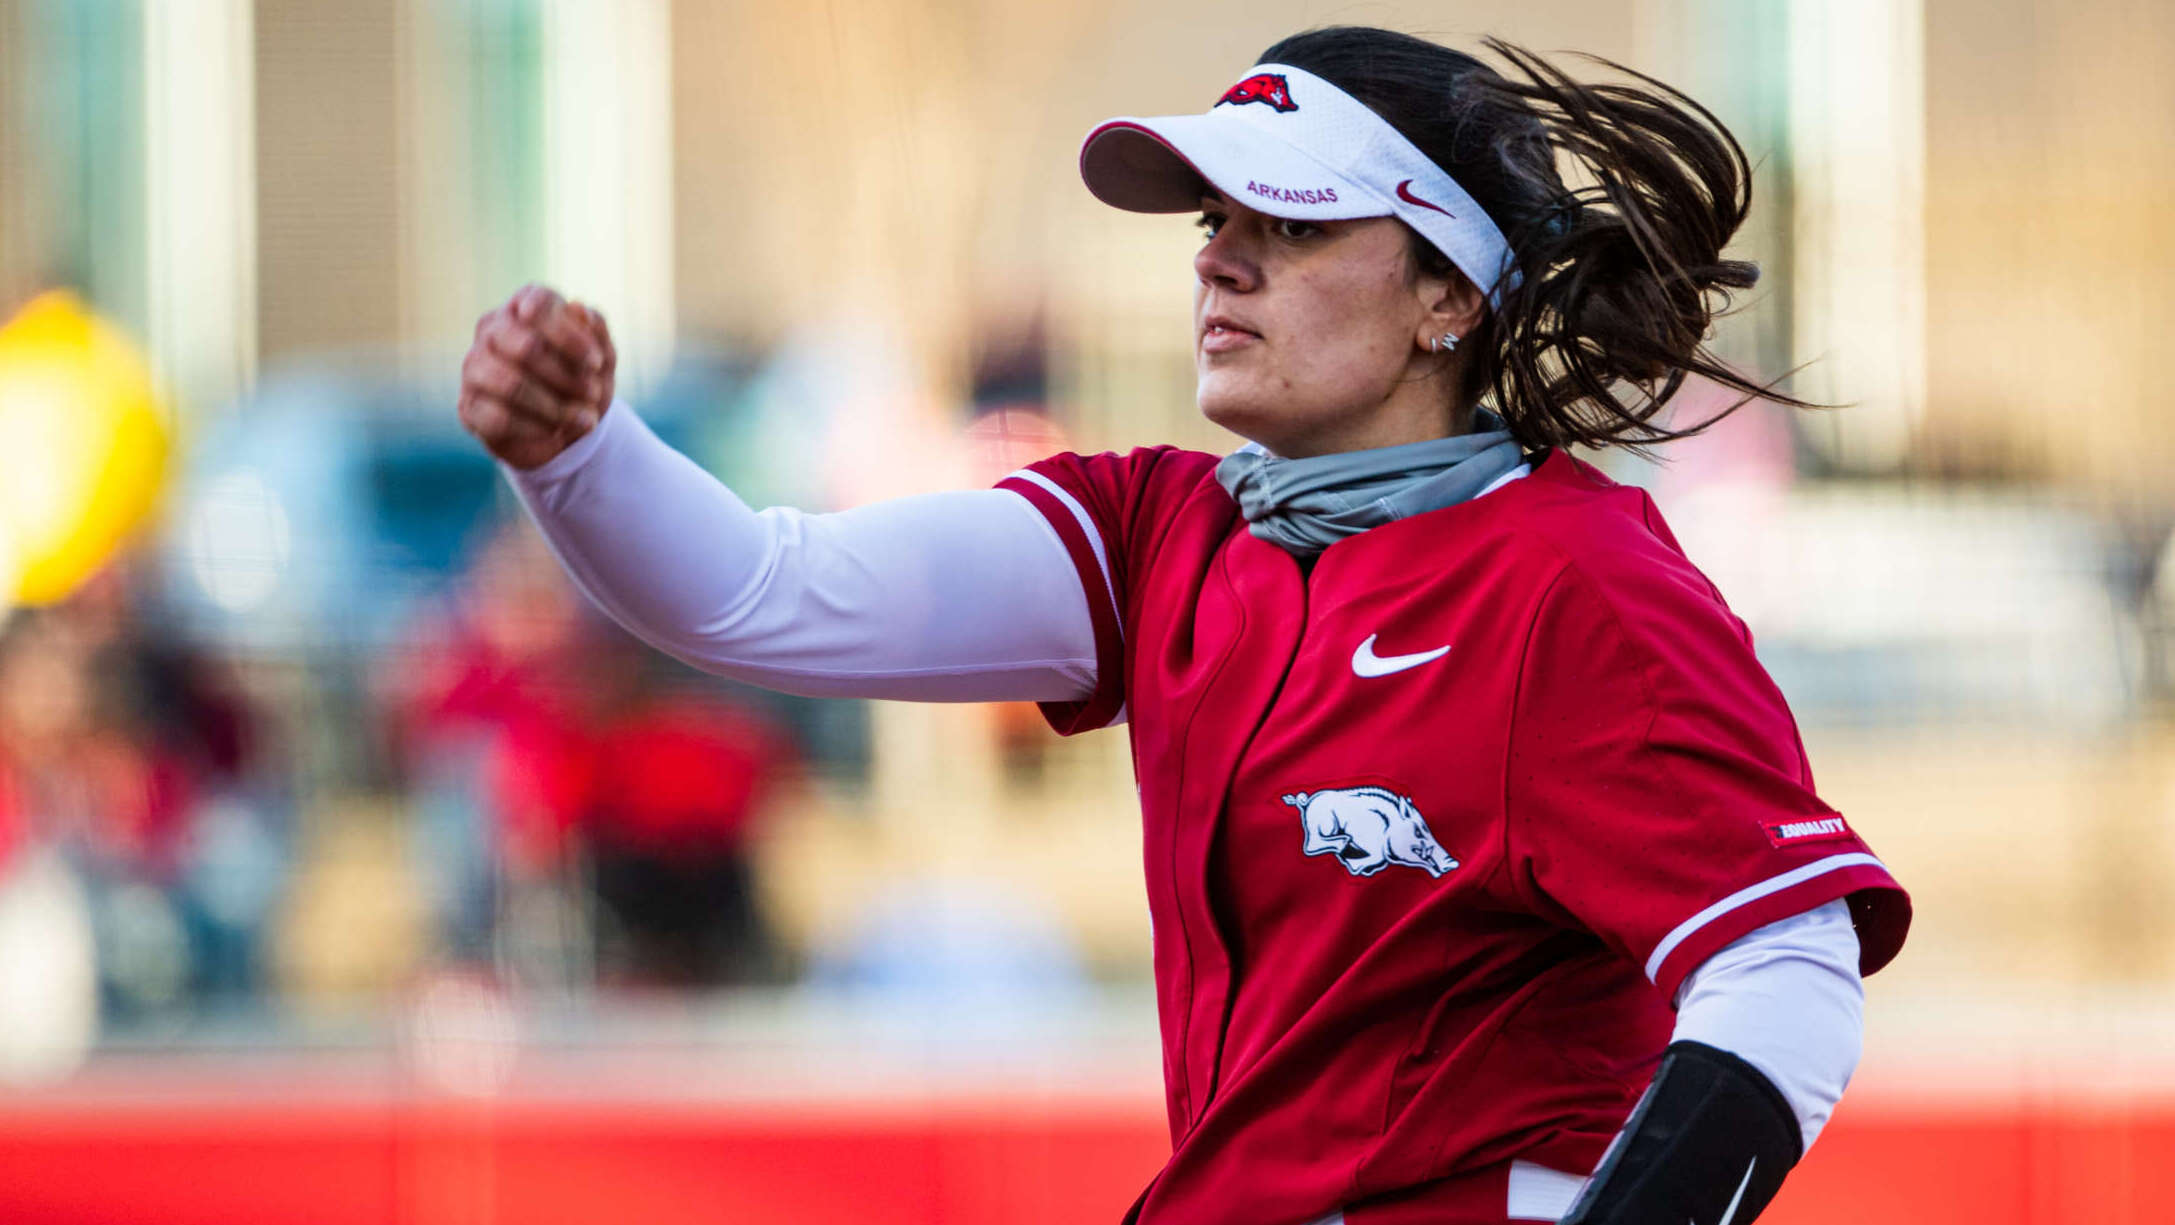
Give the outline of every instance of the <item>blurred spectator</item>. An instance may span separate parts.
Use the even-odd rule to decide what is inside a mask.
[[[792,756],[786,738],[764,719],[713,696],[674,692],[658,683],[654,655],[589,612],[530,523],[512,519],[487,538],[447,607],[419,628],[402,668],[389,679],[399,761],[417,788],[424,862],[455,957],[509,961],[524,975],[580,979],[590,966],[608,984],[694,987],[774,977],[777,955],[759,908],[746,848],[753,825]]]
[[[21,612],[0,636],[0,764],[16,839],[54,849],[80,872],[91,899],[104,1012],[121,1020],[148,1018],[194,1000],[224,1002],[249,997],[260,985],[259,948],[286,869],[282,787],[261,772],[260,721],[223,663],[156,637],[134,557],[124,555],[60,605]]]
[[[628,983],[687,986],[775,979],[779,961],[759,908],[748,845],[754,823],[785,777],[794,756],[779,730],[753,712],[704,695],[660,693],[648,680],[641,648],[622,635],[617,650],[595,656],[591,671],[596,707],[595,763],[580,819],[591,857],[596,894],[601,907],[600,969]]]
[[[95,959],[88,906],[78,879],[52,850],[22,840],[18,825],[16,840],[0,854],[0,1083],[14,1084],[57,1079],[76,1068],[96,1037],[98,996]],[[11,822],[21,814],[0,778],[0,822]]]
[[[516,522],[486,536],[445,605],[420,624],[386,681],[396,765],[411,787],[418,814],[418,863],[450,955],[466,961],[488,960],[496,937],[502,873],[517,881],[551,877],[563,867],[565,823],[560,817],[585,785],[578,775],[584,756],[576,745],[578,657],[596,638],[540,538]],[[504,767],[508,743],[560,743],[567,750],[532,753],[533,767],[516,773]]]
[[[87,906],[75,878],[55,854],[32,839],[24,772],[7,751],[17,719],[10,718],[6,708],[22,698],[21,681],[9,682],[9,661],[16,658],[14,637],[0,633],[0,1082],[17,1083],[59,1077],[77,1064],[95,1036],[97,991]]]
[[[293,780],[286,771],[291,755],[278,751],[275,721],[250,694],[233,660],[202,644],[175,639],[144,578],[150,569],[133,553],[102,572],[67,605],[77,620],[99,628],[95,668],[107,707],[106,720],[143,746],[172,788],[170,811],[154,820],[163,832],[156,861],[190,947],[190,991],[206,1004],[253,1002],[264,984],[262,954],[268,926],[283,897],[292,859]]]

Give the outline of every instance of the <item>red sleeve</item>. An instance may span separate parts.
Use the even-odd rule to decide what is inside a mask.
[[[1909,924],[1909,898],[1841,815],[1818,798],[1788,705],[1753,654],[1748,633],[1689,565],[1616,572],[1600,583],[1568,564],[1540,601],[1519,667],[1505,783],[1510,862],[1517,887],[1539,912],[1587,929],[1639,964],[1669,999],[1689,972],[1721,947],[1756,928],[1839,898],[1848,898],[1861,946],[1861,973],[1872,973],[1896,955]]]
[[[1044,716],[1059,733],[1069,735],[1122,722],[1125,708],[1125,648],[1131,621],[1129,598],[1136,578],[1145,570],[1158,530],[1215,457],[1164,447],[1084,456],[1067,452],[1041,460],[997,482],[997,487],[1019,493],[1045,517],[1067,549],[1083,585],[1095,633],[1097,655],[1096,688],[1088,698],[1079,701],[1038,703]]]

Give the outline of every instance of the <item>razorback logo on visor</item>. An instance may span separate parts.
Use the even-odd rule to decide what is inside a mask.
[[[1229,88],[1216,105],[1231,104],[1237,105],[1255,102],[1265,103],[1278,112],[1291,112],[1299,109],[1291,99],[1286,78],[1279,74],[1257,74],[1241,81]]]
[[[1854,836],[1842,816],[1831,816],[1765,824],[1764,828],[1772,843],[1778,847],[1805,842],[1846,839]]]

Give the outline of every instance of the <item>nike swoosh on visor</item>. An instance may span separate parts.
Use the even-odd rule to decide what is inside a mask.
[[[1414,180],[1406,179],[1398,184],[1395,190],[1399,198],[1407,202],[1436,211],[1454,219],[1455,215],[1448,210],[1414,195],[1409,191],[1409,185]]]

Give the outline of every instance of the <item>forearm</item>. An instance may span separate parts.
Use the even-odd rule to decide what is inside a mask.
[[[1858,1061],[1862,1040],[1862,985],[1857,974],[1858,945],[1845,902],[1838,900],[1752,932],[1718,951],[1689,976],[1679,993],[1679,1019],[1660,1071],[1564,1221],[1569,1225],[1677,1225],[1685,1220],[1746,1225],[1758,1215],[1825,1124]]]
[[[991,490],[926,495],[820,516],[780,508],[757,513],[716,479],[656,437],[626,403],[617,403],[590,434],[531,471],[501,468],[574,581],[598,606],[643,640],[701,669],[783,691],[812,695],[944,700],[1064,700],[1092,690],[1096,655],[1084,594],[1062,544],[1038,512],[1013,493]]]
[[[1859,950],[1846,902],[1838,900],[1762,927],[1716,952],[1687,978],[1679,993],[1678,1018],[1672,1041],[1694,1040],[1734,1053],[1760,1070],[1788,1100],[1802,1132],[1802,1145],[1809,1150],[1840,1098],[1861,1055],[1864,993],[1857,969]]]

